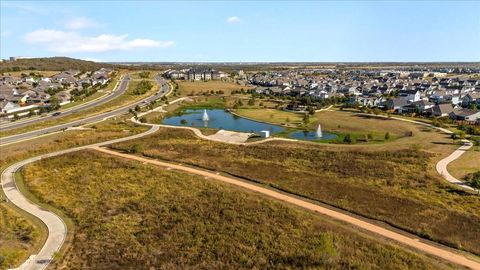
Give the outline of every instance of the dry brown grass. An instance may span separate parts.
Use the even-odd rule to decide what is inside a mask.
[[[474,147],[464,153],[461,157],[454,161],[449,164],[447,168],[450,174],[455,177],[459,179],[463,179],[467,175],[475,172],[480,171],[480,151],[476,149],[475,145]]]
[[[201,95],[204,93],[209,93],[212,91],[216,92],[219,91],[223,91],[225,95],[231,95],[231,92],[235,90],[241,90],[242,88],[246,91],[249,87],[239,85],[231,82],[227,82],[214,80],[210,81],[194,81],[196,82],[178,80],[177,82],[179,87],[180,95],[185,96]]]
[[[17,267],[23,260],[27,258],[29,254],[33,253],[35,248],[39,245],[42,240],[39,229],[28,219],[23,217],[18,213],[3,203],[0,203],[0,268],[3,269]]]
[[[378,237],[371,237],[343,224],[329,221],[313,214],[235,187],[200,177],[110,156],[91,151],[82,151],[44,160],[28,166],[23,173],[30,188],[38,197],[65,211],[75,222],[77,226],[72,246],[68,253],[52,267],[59,269],[264,269],[288,269],[305,268],[328,269],[441,269],[449,267],[425,256],[406,251]]]
[[[249,146],[229,145],[195,138],[191,132],[182,130],[163,129],[154,135],[140,140],[122,143],[112,146],[117,149],[128,150],[133,146],[138,144],[142,146],[143,154],[150,157],[180,162],[223,172],[267,184],[280,189],[339,207],[372,218],[380,220],[433,240],[480,254],[480,244],[476,239],[476,235],[480,234],[480,229],[477,225],[480,221],[480,197],[457,189],[444,181],[432,168],[432,160],[438,158],[437,154],[408,147],[386,150],[382,147],[342,147],[300,143],[274,142]]]

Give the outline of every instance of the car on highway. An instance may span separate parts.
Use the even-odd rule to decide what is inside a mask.
[[[57,116],[61,114],[61,112],[56,112],[51,115],[53,116]]]

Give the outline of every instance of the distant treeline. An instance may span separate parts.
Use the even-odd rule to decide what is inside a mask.
[[[102,68],[120,68],[132,70],[141,70],[158,68],[151,65],[125,65],[106,63],[100,63],[64,57],[53,57],[49,58],[42,58],[20,59],[13,61],[0,62],[0,73],[14,72],[28,70],[48,71],[53,70],[57,71],[72,70],[70,69],[77,70],[84,72],[95,70]]]

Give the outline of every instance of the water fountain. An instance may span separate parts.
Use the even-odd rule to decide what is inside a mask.
[[[205,108],[202,118],[202,119],[204,122],[209,121],[209,117]]]
[[[323,137],[322,128],[321,130],[321,125],[319,124],[316,131],[316,137],[319,138]]]

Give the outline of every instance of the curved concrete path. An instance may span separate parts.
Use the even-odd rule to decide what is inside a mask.
[[[230,177],[221,175],[214,172],[194,168],[160,161],[118,152],[100,147],[91,147],[94,149],[103,153],[115,156],[164,167],[198,175],[231,184],[253,191],[266,195],[272,198],[292,204],[327,216],[350,224],[365,230],[413,248],[438,257],[453,263],[474,269],[480,269],[480,262],[466,257],[458,253],[451,251],[447,248],[443,248],[420,241],[415,237],[402,234],[396,232],[340,212],[282,193]]]
[[[436,169],[438,173],[448,181],[453,184],[460,186],[466,189],[474,190],[474,189],[464,182],[454,177],[448,172],[447,168],[448,164],[457,159],[473,146],[473,143],[467,140],[462,140],[463,145],[461,146],[451,154],[447,157],[439,161],[436,165]]]
[[[463,188],[470,190],[475,190],[464,182],[454,177],[448,172],[447,168],[448,164],[457,159],[473,146],[473,143],[470,141],[465,139],[460,141],[464,144],[447,157],[439,161],[436,165],[436,169],[439,174],[446,180],[451,183]],[[381,115],[375,115],[363,113],[358,113],[358,115],[364,115],[377,117],[384,118],[393,119],[402,121],[416,124],[421,125],[435,129],[439,130],[447,134],[453,134],[453,132],[447,129],[439,127],[423,122],[391,116],[392,117]]]
[[[1,185],[7,199],[9,201],[21,209],[40,219],[47,227],[48,231],[48,236],[45,243],[39,253],[30,257],[28,260],[17,269],[32,270],[45,269],[51,261],[55,253],[61,249],[67,234],[67,227],[61,218],[55,214],[44,209],[28,200],[19,190],[15,182],[15,174],[19,169],[28,164],[38,161],[42,159],[61,155],[94,147],[99,147],[104,145],[116,143],[139,138],[155,133],[160,127],[153,125],[148,131],[127,137],[112,140],[108,141],[64,150],[33,157],[16,163],[10,166],[1,173]]]

